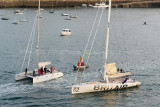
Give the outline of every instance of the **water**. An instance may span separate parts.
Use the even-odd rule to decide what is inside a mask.
[[[81,54],[82,56],[92,25],[97,9],[78,8],[76,12],[74,8],[69,8],[69,14],[77,14],[79,18],[68,21],[64,20],[65,17],[61,17],[61,13],[67,12],[67,8],[56,8],[56,12],[53,14],[49,14],[49,9],[45,9],[42,14],[43,18],[40,19],[40,61],[51,61],[53,66],[65,73],[63,78],[34,85],[27,81],[21,82],[15,82],[14,79],[15,74],[19,73],[23,60],[24,54],[33,25],[36,9],[34,8],[20,9],[24,11],[24,15],[13,15],[16,9],[6,9],[6,12],[11,20],[5,21],[0,20],[0,82],[0,106],[61,106],[87,106],[128,107],[136,107],[134,106],[142,107],[159,106],[160,90],[159,92],[160,84],[159,72],[160,68],[159,64],[160,62],[160,48],[159,44],[160,36],[160,25],[159,21],[160,17],[160,9],[156,8],[140,9],[118,9],[112,8],[109,47],[108,63],[112,62],[116,62],[118,67],[120,67],[120,63],[123,62],[123,68],[128,71],[131,71],[136,80],[143,82],[140,88],[133,88],[125,90],[96,93],[92,93],[76,95],[71,95],[71,85],[76,74],[73,70],[72,65],[77,63]],[[105,42],[106,35],[107,11],[105,9],[100,25],[91,56],[88,63],[90,67],[85,73],[84,81],[96,80],[99,75],[98,69],[103,66],[104,62]],[[65,37],[60,37],[60,31],[64,28],[69,28],[72,32],[71,36]],[[36,54],[35,43],[31,62],[30,69],[35,67]],[[29,22],[21,23],[17,25],[11,24],[14,19],[20,20],[24,18],[30,21]],[[4,13],[4,9],[0,9],[0,14]],[[148,25],[142,25],[146,21]],[[87,55],[85,57],[86,60]]]

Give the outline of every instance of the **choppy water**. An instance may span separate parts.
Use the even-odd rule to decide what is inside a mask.
[[[76,12],[79,18],[68,21],[64,20],[65,17],[61,17],[61,13],[66,12],[67,8],[56,8],[56,12],[53,14],[49,14],[49,9],[45,9],[42,14],[43,18],[40,19],[40,61],[46,61],[50,60],[56,68],[61,70],[64,74],[64,78],[63,78],[34,85],[26,81],[24,82],[15,82],[14,79],[15,74],[18,73],[21,67],[24,55],[23,52],[26,48],[33,24],[35,15],[35,8],[27,9],[20,9],[24,11],[24,15],[14,15],[15,9],[7,9],[6,12],[11,20],[5,21],[0,20],[0,106],[81,106],[87,106],[128,107],[143,107],[160,106],[159,97],[160,99],[160,77],[160,65],[160,47],[159,43],[160,37],[160,20],[160,9],[156,8],[152,9],[112,9],[110,34],[108,62],[116,62],[118,67],[120,67],[120,63],[123,62],[123,68],[128,71],[131,71],[136,79],[142,82],[141,88],[133,88],[125,90],[96,93],[92,93],[77,95],[71,95],[71,85],[72,84],[76,73],[71,66],[77,62],[82,54],[88,38],[97,9],[78,8]],[[107,10],[105,10],[103,16],[94,45],[93,52],[88,63],[90,67],[86,72],[84,81],[92,80],[96,80],[99,74],[98,69],[103,66],[104,60],[105,41],[106,35]],[[60,31],[64,28],[69,28],[72,33],[70,37],[60,37]],[[22,19],[24,18],[30,21],[16,25],[12,24],[13,19]],[[30,69],[31,68],[35,67],[35,49],[33,52]],[[75,14],[74,8],[69,8],[69,14]],[[0,13],[2,15],[5,11],[1,8]],[[148,25],[142,25],[146,21]]]

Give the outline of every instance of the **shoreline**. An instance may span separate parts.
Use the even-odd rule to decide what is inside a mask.
[[[160,0],[112,0],[112,7],[119,8],[159,8],[160,6]],[[100,0],[41,0],[41,7],[63,7],[70,6],[68,7],[82,6],[82,4],[87,4],[87,5],[91,4],[93,5],[98,2],[102,1]],[[38,5],[38,0],[1,0],[0,3],[0,8],[15,7],[37,7]],[[106,3],[108,4],[108,0],[106,0]],[[104,2],[105,0],[101,0]]]

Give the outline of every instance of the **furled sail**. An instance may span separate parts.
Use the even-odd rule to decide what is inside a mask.
[[[104,68],[106,68],[106,71],[108,75],[112,75],[117,74],[116,64],[115,63],[111,63],[106,65],[108,66]]]

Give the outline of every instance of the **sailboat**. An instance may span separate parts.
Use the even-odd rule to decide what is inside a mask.
[[[52,9],[49,10],[49,13],[54,13],[55,11],[53,8],[53,0],[52,2]]]
[[[5,6],[5,13],[2,15],[1,20],[9,20],[9,18],[6,13],[6,4]]]
[[[24,72],[17,74],[16,73],[15,79],[16,81],[26,79],[32,79],[33,81],[33,83],[37,83],[47,81],[54,79],[55,79],[59,78],[63,76],[63,73],[58,70],[57,70],[51,66],[51,68],[50,69],[45,66],[52,64],[51,63],[50,61],[46,62],[39,62],[39,23],[40,7],[40,0],[39,0],[38,13],[38,17],[36,17],[38,20],[38,30],[37,34],[38,32],[37,48],[37,68],[33,70],[28,70],[28,68],[25,69],[25,72]],[[25,56],[26,58],[27,51],[29,46],[29,42],[28,45]],[[23,67],[24,62],[22,65],[22,69]],[[25,62],[25,57],[24,60]]]
[[[70,18],[78,18],[78,16],[76,14],[75,16],[71,15],[70,14]],[[75,14],[76,12],[76,5],[75,7]]]
[[[12,23],[13,24],[19,24],[19,21],[15,19]]]
[[[67,13],[62,13],[61,12],[61,16],[69,16],[69,14]],[[68,12],[68,5],[67,7],[67,12]]]
[[[1,20],[9,20],[9,17],[5,14],[3,14],[1,18]]]
[[[23,15],[23,19],[19,21],[22,22],[27,22],[29,21],[25,19],[25,15]],[[24,8],[24,10],[25,10],[25,9]]]
[[[72,94],[78,94],[82,93],[97,92],[104,91],[115,90],[127,88],[132,87],[140,87],[138,86],[142,83],[141,82],[132,80],[129,76],[125,75],[119,75],[121,74],[119,73],[118,73],[116,68],[116,64],[114,63],[107,64],[108,51],[109,35],[110,20],[111,8],[111,0],[109,0],[108,21],[107,30],[106,45],[106,49],[105,60],[104,69],[103,80],[99,81],[93,81],[81,83],[81,80],[80,83],[74,84],[73,82],[72,87],[72,91],[71,89]],[[112,75],[114,76],[115,74],[120,74],[118,75],[116,76],[119,78],[112,78],[111,74]]]

